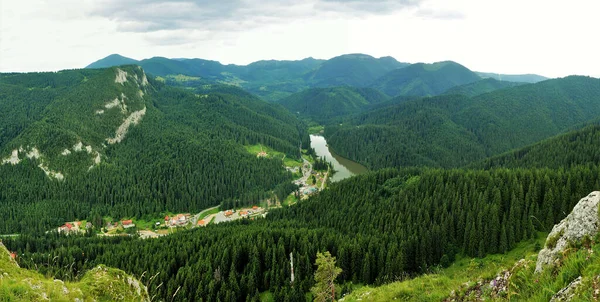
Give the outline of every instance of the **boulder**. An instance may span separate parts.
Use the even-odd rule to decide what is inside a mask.
[[[560,254],[571,244],[580,242],[586,236],[593,238],[598,232],[600,224],[598,214],[598,206],[600,198],[600,191],[595,191],[580,200],[569,215],[558,224],[554,226],[547,238],[545,247],[539,252],[535,272],[537,273],[542,272],[545,266],[555,263],[558,259]]]

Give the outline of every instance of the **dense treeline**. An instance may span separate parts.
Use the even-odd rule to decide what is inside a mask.
[[[600,163],[600,153],[598,149],[600,141],[600,125],[595,124],[561,135],[557,136],[524,148],[489,158],[481,162],[475,163],[469,166],[488,169],[496,167],[515,168],[521,167],[540,168],[546,167],[550,168],[571,167],[583,165],[594,166]]]
[[[446,91],[444,94],[459,94],[467,96],[472,97],[486,93],[492,92],[497,90],[502,89],[523,85],[526,83],[520,82],[512,82],[504,80],[499,80],[492,78],[486,78],[476,82],[470,83],[463,85],[454,87]]]
[[[285,107],[291,112],[298,115],[303,118],[312,120],[322,124],[328,124],[333,123],[342,117],[346,117],[350,115],[363,112],[370,105],[380,103],[385,101],[389,98],[382,93],[372,88],[335,87],[329,88],[314,88],[305,90],[278,101],[278,103]]]
[[[0,120],[0,139],[9,141],[0,145],[0,159],[7,158],[13,149],[37,147],[43,156],[42,160],[29,159],[21,152],[21,163],[15,166],[8,164],[0,165],[0,220],[0,233],[42,232],[68,221],[102,215],[116,219],[157,215],[164,211],[195,212],[221,203],[254,204],[266,198],[291,192],[292,175],[283,169],[281,160],[257,158],[246,151],[242,145],[262,144],[283,152],[289,157],[299,158],[300,143],[308,140],[304,125],[282,107],[270,105],[236,88],[222,88],[217,91],[199,94],[184,89],[170,87],[150,79],[148,86],[143,86],[143,71],[135,67],[120,67],[129,74],[125,83],[115,83],[115,69],[63,72],[68,79],[64,87],[46,88],[45,78],[53,79],[57,74],[18,74],[22,82],[17,94],[11,93],[8,75],[0,78],[0,108],[7,107],[9,115]],[[147,110],[140,123],[129,128],[124,140],[112,145],[106,143],[106,138],[114,136],[115,131],[129,112],[143,109]],[[64,182],[49,179],[38,166],[41,160],[53,170],[62,172],[65,176]],[[118,109],[108,110],[104,104],[116,98],[126,105],[125,113]],[[78,141],[92,148],[91,154],[74,151],[73,147]],[[100,153],[101,163],[93,166],[94,152]],[[66,149],[72,150],[69,156],[60,154]],[[105,110],[103,114],[94,113],[99,109]]]
[[[394,70],[390,72],[373,82],[370,86],[379,90],[392,97],[401,95],[408,96],[429,96],[441,94],[453,87],[475,82],[481,80],[481,77],[467,68],[455,62],[449,61],[443,61],[430,64],[420,63],[413,64],[403,68]]]
[[[538,83],[503,89],[470,98],[462,95],[447,95],[402,102],[397,105],[373,110],[348,119],[344,123],[325,127],[325,134],[329,143],[340,155],[359,162],[374,169],[396,166],[460,167],[485,158],[525,146],[556,135],[584,123],[597,120],[599,111],[600,80],[592,78],[572,76]]]
[[[579,199],[600,185],[599,168],[575,167],[570,169],[460,170],[384,170],[356,177],[331,185],[329,189],[308,200],[291,207],[273,211],[264,219],[256,221],[243,221],[177,233],[154,240],[140,240],[131,238],[39,237],[24,236],[5,240],[6,246],[22,255],[20,264],[31,267],[38,265],[45,272],[62,277],[71,277],[99,263],[121,268],[143,278],[149,285],[151,295],[176,301],[199,300],[256,300],[262,291],[271,291],[277,300],[303,301],[312,283],[314,257],[318,251],[331,251],[343,271],[337,282],[377,284],[394,280],[408,274],[420,273],[437,264],[448,265],[457,254],[476,256],[508,251],[517,242],[536,236],[536,231],[548,231],[553,224],[565,216]],[[290,270],[289,253],[294,255],[296,280],[293,286],[289,283]]]

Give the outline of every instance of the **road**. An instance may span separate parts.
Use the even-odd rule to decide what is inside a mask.
[[[294,183],[298,185],[307,186],[307,181],[310,176],[311,176],[312,170],[312,165],[309,161],[304,158],[302,158],[304,163],[301,169],[303,174],[303,177],[294,181]]]

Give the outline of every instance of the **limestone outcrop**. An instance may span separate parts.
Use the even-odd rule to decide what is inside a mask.
[[[571,244],[578,243],[586,237],[593,238],[598,232],[600,224],[599,220],[598,207],[600,199],[600,191],[595,191],[580,200],[569,215],[558,224],[554,226],[547,238],[545,246],[539,253],[535,271],[539,274],[546,266],[553,265],[557,260],[559,255]]]

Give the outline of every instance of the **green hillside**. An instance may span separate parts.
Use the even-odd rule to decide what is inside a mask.
[[[280,160],[256,158],[245,150],[244,145],[262,144],[285,154],[291,158],[299,158],[299,142],[306,140],[305,127],[283,107],[271,105],[245,92],[233,89],[216,89],[199,93],[186,89],[174,88],[148,78],[140,67],[124,66],[117,68],[64,71],[59,73],[25,74],[1,74],[0,79],[0,107],[10,109],[0,122],[1,137],[0,152],[0,215],[4,222],[0,227],[0,233],[44,231],[68,221],[90,218],[95,215],[117,217],[139,217],[167,211],[193,212],[225,202],[254,203],[263,198],[277,185],[291,180],[291,174],[285,171]]]
[[[496,167],[515,168],[526,167],[539,168],[546,167],[551,168],[572,167],[582,165],[597,165],[600,161],[600,153],[597,152],[600,145],[600,125],[594,124],[577,130],[566,133],[520,149],[486,159],[482,162],[471,165],[487,169]]]
[[[332,122],[336,118],[347,116],[364,111],[370,105],[380,103],[388,99],[388,97],[376,90],[368,88],[335,87],[331,88],[312,88],[292,95],[278,102],[292,113],[298,114],[301,117],[313,120],[323,124]]]
[[[486,93],[492,92],[496,90],[518,86],[524,83],[501,81],[491,78],[487,78],[475,82],[451,88],[443,94],[460,94],[472,97]]]
[[[462,65],[451,61],[445,61],[431,64],[417,63],[410,66],[392,71],[375,80],[370,86],[379,90],[390,96],[396,96],[400,95],[411,96],[426,96],[437,95],[442,93],[453,87],[478,81],[482,78]]]
[[[599,112],[600,79],[573,76],[565,78],[552,80],[500,90],[470,98],[458,95],[449,95],[404,102],[397,105],[368,112],[348,120],[342,125],[326,127],[325,132],[328,142],[338,154],[360,162],[372,168],[422,165],[429,166],[452,167],[462,166],[477,160],[531,144],[558,134],[587,121],[596,120]]]

